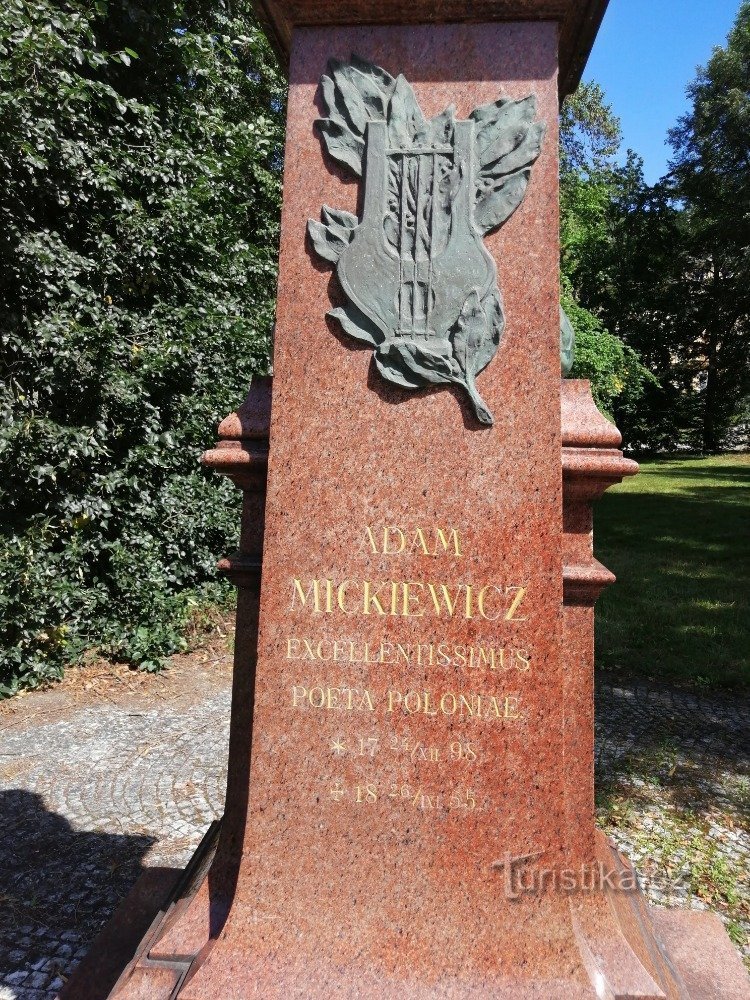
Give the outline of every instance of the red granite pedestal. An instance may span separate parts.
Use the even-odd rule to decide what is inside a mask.
[[[286,165],[250,802],[237,895],[219,939],[181,991],[184,997],[298,996],[497,995],[535,981],[549,996],[587,987],[565,898],[547,892],[519,901],[506,901],[498,858],[539,854],[551,869],[564,865],[567,839],[563,771],[562,580],[557,258],[557,30],[549,24],[298,29],[291,62]],[[549,135],[521,210],[485,244],[499,261],[509,327],[482,389],[498,423],[483,431],[453,392],[408,393],[374,380],[370,354],[337,339],[325,318],[331,296],[329,273],[312,261],[303,226],[325,203],[356,211],[357,189],[329,167],[313,129],[318,82],[331,55],[351,53],[405,73],[427,118],[454,102],[459,119],[503,92],[518,99],[533,91]],[[316,580],[325,591],[319,610],[310,594]],[[461,650],[472,650],[477,662],[460,664]],[[429,602],[432,585],[441,613]]]
[[[243,768],[248,756],[234,750],[221,840],[212,828],[186,873],[158,871],[144,876],[97,941],[62,997],[80,1000],[103,1000],[109,996],[165,1000],[177,994],[186,978],[213,948],[231,903],[244,821]],[[598,594],[615,578],[592,557],[592,503],[610,485],[637,469],[619,453],[620,434],[596,411],[587,382],[562,382],[563,564],[563,625],[566,644],[578,646],[578,667],[565,675],[566,811],[578,818],[578,840],[569,842],[568,868],[631,872],[593,823],[593,606]],[[674,997],[740,999],[749,996],[745,971],[718,918],[710,914],[648,907],[640,892],[616,892],[604,886],[601,892],[568,893],[571,923],[581,963],[598,997]],[[265,494],[265,466],[270,416],[270,380],[257,380],[240,410],[221,424],[219,446],[204,457],[205,464],[231,477],[244,493],[242,550],[221,564],[240,587],[236,656],[231,745],[243,748],[252,729],[252,691],[258,594],[253,569],[258,560],[257,532]],[[205,874],[218,845],[218,856],[209,879]],[[620,884],[632,888],[632,874]],[[261,916],[251,909],[251,920]]]
[[[558,27],[545,22],[298,28],[293,34],[270,446],[264,440],[269,383],[256,385],[249,404],[222,424],[222,441],[206,462],[233,477],[245,494],[241,553],[224,564],[240,589],[227,812],[218,835],[208,838],[187,882],[169,897],[111,994],[120,1000],[264,998],[680,998],[745,995],[736,964],[721,993],[701,994],[705,981],[722,982],[712,963],[701,971],[681,945],[673,962],[660,942],[679,938],[679,920],[654,919],[623,862],[593,828],[593,605],[613,576],[592,558],[591,502],[637,466],[621,457],[619,433],[596,412],[584,382],[562,386],[559,378],[557,137]],[[305,242],[305,224],[327,203],[356,212],[358,190],[324,157],[314,131],[317,86],[329,58],[353,52],[408,78],[427,117],[455,103],[460,117],[503,94],[517,99],[533,92],[548,133],[522,206],[485,244],[497,262],[508,324],[497,355],[480,378],[480,388],[497,421],[490,428],[478,425],[461,395],[448,390],[406,392],[376,378],[369,351],[357,349],[324,318],[337,287]],[[96,952],[66,996],[94,997]]]

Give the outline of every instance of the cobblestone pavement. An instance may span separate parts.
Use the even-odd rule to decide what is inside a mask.
[[[93,937],[146,865],[184,865],[212,819],[221,814],[230,704],[228,665],[223,663],[186,683],[179,675],[161,688],[153,678],[146,693],[133,697],[110,690],[80,704],[61,689],[21,699],[13,712],[0,715],[0,854],[4,863],[0,888],[0,1000],[51,1000],[84,953]],[[597,756],[601,822],[635,863],[653,901],[682,906],[712,906],[721,911],[738,945],[750,927],[741,881],[747,879],[750,839],[742,821],[750,801],[749,727],[746,710],[729,698],[703,697],[649,685],[627,686],[603,682],[598,691]],[[702,851],[709,859],[697,878],[694,857]]]
[[[601,681],[596,692],[596,784],[599,822],[634,865],[647,896],[656,904],[716,910],[750,969],[750,722],[746,696],[706,696],[646,683],[618,684]]]

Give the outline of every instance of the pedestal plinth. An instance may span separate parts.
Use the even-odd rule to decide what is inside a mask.
[[[593,606],[602,588],[615,580],[592,556],[592,505],[608,486],[637,471],[637,465],[621,456],[619,432],[596,411],[587,382],[567,381],[562,383],[563,571],[563,625],[566,647],[577,650],[576,668],[567,671],[565,693],[566,808],[570,827],[579,833],[568,842],[568,871],[590,874],[619,872],[622,885],[633,887],[633,873],[594,826],[593,752]],[[169,1000],[212,948],[228,911],[241,853],[240,837],[244,824],[243,770],[247,755],[234,749],[227,799],[226,833],[219,841],[217,829],[211,829],[186,873],[147,872],[95,944],[62,997],[79,1000],[103,1000],[109,996]],[[649,907],[639,892],[614,892],[599,880],[600,891],[569,895],[571,918],[581,960],[600,996],[633,997],[745,998],[749,994],[745,972],[718,918],[709,914]],[[222,423],[220,444],[204,457],[205,464],[231,477],[247,498],[242,515],[244,551],[221,564],[238,568],[242,556],[257,557],[258,506],[263,507],[270,413],[270,380],[258,380],[240,410]],[[246,746],[252,729],[251,691],[255,657],[258,595],[252,580],[240,574],[237,583],[251,583],[238,608],[231,746]],[[212,863],[218,843],[220,853],[210,880],[205,868]]]

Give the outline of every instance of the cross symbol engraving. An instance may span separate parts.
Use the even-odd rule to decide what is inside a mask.
[[[346,791],[338,784],[331,788],[330,792],[330,796],[338,803],[344,795]]]

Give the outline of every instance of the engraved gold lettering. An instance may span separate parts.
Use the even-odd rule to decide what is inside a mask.
[[[387,639],[371,640],[338,639],[325,637],[321,639],[289,636],[286,641],[285,659],[291,660],[380,665],[401,664],[407,666],[451,668],[468,672],[507,672],[513,670],[523,673],[530,672],[532,656],[530,650],[511,647],[477,646],[444,642],[434,643],[398,643]],[[413,617],[420,617],[414,604],[418,597],[414,593],[410,597]]]
[[[356,786],[356,803],[371,803],[377,801],[377,790],[375,784],[367,784],[363,786]]]
[[[389,525],[382,528],[382,542],[379,546],[375,530],[369,526],[365,528],[363,544],[372,554],[395,555],[418,552],[436,557],[441,554],[449,554],[460,558],[462,554],[459,533],[455,528],[446,529],[438,527],[425,529],[418,527],[407,534],[407,529],[394,525]]]
[[[518,711],[519,705],[519,698],[515,696],[509,696],[504,699],[504,718],[516,720],[520,718],[520,715]]]
[[[433,644],[418,644],[417,649],[417,664],[422,667],[423,663],[423,650],[428,653],[427,665],[433,666],[434,662],[434,648]]]
[[[480,590],[478,596],[477,604],[480,615],[485,619],[491,621],[497,620],[502,615],[502,610],[498,610],[495,614],[491,614],[487,611],[485,606],[486,596],[488,591],[493,591],[503,597],[503,593],[501,589],[494,585],[486,585]]]
[[[493,661],[491,669],[505,670],[505,648],[501,648],[496,651],[493,650]]]
[[[431,696],[428,691],[423,692],[424,704],[424,714],[431,716],[435,716],[438,714],[438,710],[432,706],[431,701]]]
[[[458,705],[456,697],[452,692],[446,692],[441,696],[440,703],[440,710],[445,715],[455,715]]]
[[[369,711],[373,712],[375,708],[371,693],[366,688],[362,693],[358,709],[361,710],[367,709]]]
[[[346,607],[344,602],[348,586],[354,583],[354,581],[345,580],[337,587],[337,603],[340,610],[346,614],[352,614],[357,613],[353,610],[348,610]]]
[[[400,528],[393,526],[383,528],[383,554],[388,555],[400,554],[404,551],[406,544],[406,538],[403,532]],[[396,534],[398,538],[398,548],[390,548],[391,536],[392,532]]]
[[[365,580],[363,583],[363,615],[369,615],[371,606],[374,606],[378,614],[383,615],[387,614],[385,610],[378,599],[377,593],[384,584],[378,585],[375,593],[370,592],[373,585],[370,581]]]
[[[453,598],[445,584],[435,585],[428,582],[427,587],[429,592],[437,615],[441,615],[442,611],[442,604],[438,596],[438,588],[445,604],[449,617],[453,616],[460,595],[461,585],[459,585]]]
[[[314,685],[308,688],[304,685],[293,685],[292,690],[292,708],[299,708],[309,707],[315,709],[375,712],[375,702],[370,690],[357,688]]]
[[[292,611],[295,607],[295,598],[298,598],[301,607],[305,607],[312,594],[313,600],[313,610],[316,614],[321,612],[320,591],[320,586],[319,581],[315,580],[310,583],[307,592],[303,590],[301,582],[298,578],[293,578],[293,589],[291,607]]]
[[[465,695],[461,694],[459,696],[459,704],[461,708],[463,715],[464,710],[469,717],[473,717],[475,713],[473,703],[468,700]]]
[[[521,716],[519,709],[520,698],[516,696],[499,696],[448,691],[437,694],[427,690],[402,692],[391,688],[386,695],[386,713],[392,713],[399,710],[408,715],[422,714],[432,718],[439,715],[448,717],[457,716],[461,718],[477,719],[519,720]],[[477,755],[472,751],[466,758],[475,759]]]
[[[308,659],[315,660],[315,654],[311,644],[307,639],[303,639],[304,648],[304,652],[302,658],[303,660]]]
[[[506,596],[510,593],[515,592],[515,596],[505,616],[505,621],[526,621],[528,617],[516,617],[516,612],[520,606],[527,592],[527,588],[521,587],[506,587],[505,592]]]
[[[419,547],[423,554],[429,555],[429,552],[422,528],[418,528],[415,533],[410,550],[412,553],[416,547]]]
[[[465,588],[466,593],[465,616],[468,620],[474,618],[473,611],[473,589],[471,585],[466,585]]]
[[[310,689],[308,696],[308,700],[311,706],[315,708],[322,708],[326,700],[326,696],[322,687],[314,687]]]
[[[377,546],[372,529],[368,526],[365,530],[365,541],[369,544],[372,554],[378,554],[378,550]]]
[[[422,592],[425,586],[421,583],[415,582],[402,582],[403,599],[402,604],[402,615],[405,617],[422,617],[424,614],[424,608],[419,608],[419,596],[410,592],[410,588],[417,588]],[[412,602],[416,602],[416,606],[420,610],[412,609]]]
[[[409,714],[414,714],[420,711],[422,705],[420,693],[415,691],[409,691],[406,695],[403,701],[405,711]]]
[[[397,649],[397,662],[399,657],[403,658],[407,666],[410,662],[411,647],[406,645],[406,647],[399,643],[396,647]]]
[[[471,653],[472,667],[476,658],[478,662],[475,669],[486,669],[488,664],[491,670],[495,669],[495,649],[486,650],[484,647],[479,647],[477,651],[472,646]],[[499,654],[503,654],[502,648]]]
[[[305,608],[314,614],[341,612],[349,616],[360,614],[412,618],[433,614],[438,617],[452,618],[460,614],[470,621],[477,615],[487,621],[493,622],[502,618],[506,621],[523,622],[528,618],[518,612],[528,592],[527,587],[486,584],[478,589],[472,584],[460,583],[451,585],[443,583],[386,580],[382,581],[347,579],[337,583],[330,579],[303,581],[295,576],[292,580],[291,609]],[[507,608],[505,612],[496,603],[498,597]],[[422,597],[426,589],[429,599]]]
[[[443,530],[439,528],[437,530],[437,539],[442,545],[445,551],[449,551],[449,539],[451,539],[453,543],[455,557],[461,557],[460,544],[458,532],[454,529],[450,529],[447,537]],[[437,554],[437,543],[436,546],[436,550],[435,554]]]
[[[300,642],[298,638],[288,637],[287,642],[287,659],[294,659],[299,658],[299,648]],[[295,652],[292,652],[293,648]]]
[[[377,662],[388,664],[393,663],[393,643],[386,641],[382,641],[380,645],[380,654]]]

